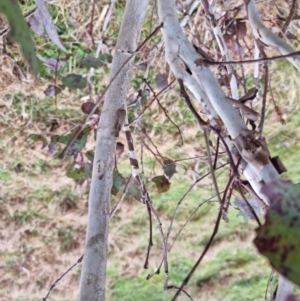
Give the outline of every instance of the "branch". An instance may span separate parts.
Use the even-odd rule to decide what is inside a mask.
[[[152,247],[152,234],[151,213],[154,218],[156,222],[159,232],[161,236],[163,251],[163,257],[165,276],[164,288],[166,289],[168,286],[168,272],[167,249],[167,242],[162,229],[162,225],[158,216],[152,205],[152,203],[148,193],[144,182],[140,174],[138,161],[136,158],[133,141],[130,129],[128,122],[128,118],[126,114],[126,117],[124,127],[127,143],[129,151],[129,157],[130,163],[132,167],[132,175],[136,180],[140,188],[141,193],[142,197],[143,203],[146,204],[149,215],[150,225],[150,231],[149,235],[150,235],[146,259],[145,263],[144,268],[148,268],[148,261],[150,250],[151,245]]]
[[[208,66],[212,65],[221,65],[248,64],[258,63],[269,62],[286,58],[288,59],[290,58],[294,58],[300,56],[300,51],[296,51],[296,52],[293,51],[292,53],[281,55],[270,57],[263,58],[257,59],[244,60],[234,61],[228,61],[224,62],[220,61],[210,61],[206,59],[203,60],[203,64]]]
[[[282,32],[285,33],[291,22],[295,15],[297,8],[297,2],[298,2],[297,0],[293,0],[289,15],[286,20],[286,21],[283,26],[282,28]]]
[[[120,68],[114,71],[112,76],[112,71],[111,74],[110,81],[102,93],[99,93],[96,103],[95,103],[93,108],[88,115],[85,120],[84,123],[79,126],[73,137],[58,157],[58,159],[62,160],[70,147],[81,133],[85,126],[89,121],[98,108],[99,104],[103,101],[104,96],[112,85],[116,85],[116,80],[118,76],[119,76],[121,72],[124,73],[124,69],[128,67],[128,65],[132,64],[132,61],[134,57],[138,52],[149,40],[152,36],[156,34],[156,32],[160,29],[161,25],[160,24],[152,33],[152,34],[143,41],[136,50],[131,52],[132,53],[126,52],[122,52],[120,48],[119,50],[125,55],[126,59],[126,61],[124,58],[122,65],[116,67]],[[146,1],[148,0],[143,0]]]
[[[74,268],[80,263],[81,263],[84,256],[83,254],[77,261],[75,264],[74,264],[61,275],[51,286],[47,294],[42,300],[42,301],[46,301],[51,293],[52,291],[61,280]]]
[[[225,41],[221,30],[219,26],[218,25],[213,13],[211,12],[212,10],[208,2],[208,0],[201,0],[206,16],[210,19],[214,34],[222,55],[223,56],[225,57],[226,61],[232,61],[232,59],[231,54],[230,54]],[[230,85],[232,97],[234,99],[239,99],[239,96],[237,84],[237,80],[232,66],[228,65],[227,71],[230,79]]]
[[[249,130],[232,105],[226,101],[226,96],[212,73],[206,66],[202,56],[198,55],[180,28],[176,13],[174,0],[158,0],[158,10],[160,21],[163,22],[163,34],[166,45],[166,57],[170,66],[176,77],[181,79],[185,82],[187,75],[192,74],[199,86],[205,98],[205,103],[209,102],[220,117],[228,131],[242,157],[247,162],[246,167],[243,172],[246,177],[259,197],[266,201],[265,196],[260,192],[262,183],[266,183],[279,178],[279,175],[269,159],[269,155],[266,143],[263,139],[258,139],[255,132]],[[185,279],[181,287],[185,285],[202,259],[209,246],[207,246],[188,276]],[[216,226],[211,238],[210,243],[217,232],[219,226]],[[221,209],[218,218],[218,221],[221,217]],[[183,72],[188,69],[190,72]],[[210,120],[212,115],[208,115]],[[185,70],[182,66],[186,66]]]
[[[289,54],[294,52],[293,48],[283,40],[277,36],[268,28],[262,23],[259,17],[259,13],[255,4],[255,0],[245,0],[248,16],[249,23],[255,38],[260,40],[267,45],[273,47],[283,55]],[[300,58],[295,58],[287,57],[287,58],[300,72]]]

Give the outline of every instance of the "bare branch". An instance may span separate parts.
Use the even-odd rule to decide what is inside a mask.
[[[59,277],[51,286],[47,294],[42,300],[42,301],[46,301],[51,293],[52,291],[55,287],[69,272],[80,263],[81,263],[84,256],[83,254],[77,261],[75,264],[74,264]]]

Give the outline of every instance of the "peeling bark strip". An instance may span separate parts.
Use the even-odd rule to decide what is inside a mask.
[[[260,114],[247,106],[245,104],[238,100],[233,99],[229,97],[226,97],[226,100],[232,104],[236,107],[238,107],[242,112],[243,117],[244,117],[250,120],[255,121],[260,117]]]
[[[201,0],[202,5],[204,9],[206,15],[210,21],[212,25],[214,34],[220,50],[222,55],[225,59],[227,61],[231,61],[232,57],[229,51],[224,39],[223,34],[213,13],[213,8],[212,8],[207,0]],[[234,69],[231,65],[228,65],[227,70],[228,75],[230,79],[230,83],[231,93],[232,98],[237,99],[239,98],[239,96],[237,84],[237,79],[235,74]]]
[[[124,127],[126,138],[129,151],[129,155],[130,163],[132,167],[132,173],[133,177],[136,177],[139,168],[138,161],[136,158],[133,142],[131,133],[128,122],[127,117],[124,118],[126,118],[126,122],[124,125]]]
[[[239,152],[245,161],[255,166],[257,169],[262,170],[264,166],[269,164],[269,152],[264,138],[255,137],[255,132],[247,129],[242,131],[239,136],[234,139],[233,142],[237,148]]]
[[[139,172],[139,168],[138,161],[136,158],[133,142],[131,133],[128,122],[127,115],[126,117],[126,122],[124,125],[125,133],[128,147],[129,151],[129,157],[130,163],[132,167],[132,176],[136,179],[141,191],[143,203],[145,204],[149,201],[150,203],[149,197],[142,179]]]
[[[274,157],[270,159],[273,165],[279,174],[286,172],[287,170],[280,158],[277,156]]]
[[[134,151],[134,147],[131,133],[129,126],[129,124],[127,123],[125,123],[124,126],[125,133],[128,146],[129,151]]]
[[[148,194],[143,181],[140,175],[139,170],[138,160],[136,158],[131,132],[130,130],[127,116],[125,116],[125,121],[124,128],[128,147],[129,151],[129,157],[130,163],[132,167],[132,176],[136,179],[141,191],[143,203],[146,204],[151,202]]]
[[[113,169],[115,161],[116,139],[124,122],[126,113],[124,109],[127,91],[130,84],[133,59],[131,54],[136,51],[141,29],[142,23],[148,7],[148,0],[127,0],[119,34],[110,74],[110,80],[115,79],[111,83],[106,94],[100,121],[97,132],[96,147],[93,168],[92,179],[89,198],[88,219],[85,254],[83,259],[80,283],[80,301],[105,301],[106,274],[109,218],[109,209],[111,193],[111,189],[113,181]]]
[[[97,162],[97,169],[98,179],[101,180],[102,180],[103,177],[105,173],[105,163],[103,161],[99,160]]]
[[[126,111],[123,109],[118,109],[117,111],[115,124],[114,127],[113,132],[112,130],[112,135],[114,135],[114,137],[119,137],[119,133],[125,121],[126,115]]]

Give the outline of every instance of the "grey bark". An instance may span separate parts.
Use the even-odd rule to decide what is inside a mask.
[[[295,52],[293,48],[282,39],[275,34],[268,28],[264,25],[259,16],[260,15],[258,11],[254,0],[247,0],[246,5],[248,16],[250,26],[254,35],[256,39],[259,39],[265,44],[272,47],[278,51],[283,55],[289,54]],[[287,58],[300,72],[300,58],[296,57]]]
[[[120,112],[124,112],[126,103],[125,103],[127,91],[131,80],[132,59],[123,67],[128,59],[136,49],[142,25],[148,5],[148,0],[127,0],[125,9],[114,55],[110,77],[111,80],[117,75],[106,94],[97,134],[97,138],[89,200],[88,221],[86,241],[86,248],[84,256],[80,284],[80,301],[105,301],[105,295],[107,255],[110,196],[111,192],[115,150],[120,118]]]
[[[175,8],[175,4],[174,0],[158,0],[158,11],[160,20],[164,25],[162,30],[166,46],[166,57],[176,77],[183,79],[188,88],[190,88],[187,83],[184,68],[185,64],[189,68],[204,94],[206,101],[210,103],[222,120],[232,138],[236,138],[246,130],[246,126],[236,112],[232,105],[226,102],[226,96],[210,70],[201,64],[201,58],[192,46],[180,28]],[[262,180],[267,183],[280,177],[271,162],[268,160],[267,164],[264,164],[263,168],[258,168],[249,161],[244,171],[244,174],[251,184],[258,195],[264,198],[260,191],[261,185],[258,183]],[[281,276],[280,276],[277,296],[275,301],[283,301],[288,294],[292,292],[293,286],[291,283]],[[260,33],[264,32],[267,36],[271,36],[270,32],[261,26]],[[249,4],[253,4],[253,0],[249,0]],[[297,67],[294,59],[293,64]]]

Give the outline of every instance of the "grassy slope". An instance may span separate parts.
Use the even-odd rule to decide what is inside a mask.
[[[27,137],[33,133],[47,133],[48,140],[51,134],[64,133],[73,124],[83,119],[80,111],[81,99],[88,91],[71,93],[65,90],[60,96],[56,107],[53,99],[45,98],[42,92],[53,75],[46,68],[42,69],[43,82],[38,85],[31,83],[20,83],[11,72],[13,66],[10,60],[1,57],[3,67],[0,74],[1,101],[0,136],[0,240],[4,242],[0,246],[0,300],[40,300],[46,293],[51,284],[83,254],[87,211],[87,189],[85,185],[80,187],[64,175],[69,160],[62,163],[47,156],[46,150],[41,148],[42,143],[35,143]],[[262,300],[270,272],[266,261],[257,254],[251,242],[255,224],[237,216],[237,211],[231,209],[229,213],[229,223],[222,222],[215,242],[187,287],[187,291],[197,300]],[[153,225],[155,236],[148,270],[143,269],[148,240],[148,222],[145,207],[135,201],[128,199],[123,203],[110,225],[108,276],[108,300],[169,300],[175,292],[163,292],[163,272],[147,281],[145,276],[155,271],[160,262],[161,248],[158,232]],[[272,155],[279,155],[288,169],[284,177],[300,183],[300,178],[297,166],[299,147],[298,129],[300,120],[296,88],[300,84],[298,74],[285,61],[271,64],[273,94],[287,118],[287,125],[281,126],[269,104],[266,132]],[[170,284],[179,285],[201,253],[212,232],[218,209],[214,202],[202,206],[192,220],[185,228],[170,253]],[[162,123],[152,129],[161,152],[175,159],[197,155],[203,151],[203,146],[199,146],[195,139],[196,130],[188,114],[182,106],[178,113],[173,107],[169,110],[174,118],[185,121],[180,128],[184,130],[186,143],[193,143],[181,149],[173,137],[175,130],[169,123]],[[190,170],[195,169],[201,174],[208,171],[204,160],[198,160],[198,168],[195,161],[180,162],[189,172],[178,166],[179,173],[172,178],[171,189],[165,194],[158,194],[149,186],[153,202],[166,232],[176,205],[192,182]],[[57,20],[63,39],[69,41],[74,37],[85,33],[85,26],[88,22],[89,7],[66,1],[64,7],[55,7],[59,12]],[[192,212],[212,193],[209,181],[205,181],[192,191],[180,207],[170,238],[170,243]],[[80,267],[76,267],[53,291],[50,300],[75,300],[78,293]],[[80,48],[71,47],[75,57],[64,64],[68,72],[78,71],[76,63],[86,53]],[[49,44],[37,44],[44,56],[54,56],[55,48]],[[118,4],[115,20],[115,27],[109,29],[108,36],[112,36],[120,21],[122,6]],[[145,172],[148,178],[152,175],[153,158],[147,153]],[[127,156],[123,155],[119,168],[124,173],[129,173]],[[55,117],[61,126],[53,133],[49,133],[50,123]],[[66,20],[71,14],[72,7],[72,16],[80,27],[69,26]],[[84,49],[92,49],[91,42],[85,34]],[[171,136],[161,135],[165,127]],[[12,55],[17,56],[17,50],[12,47]],[[94,28],[96,36],[100,29],[99,25]],[[103,74],[97,72],[96,79],[102,78]],[[156,166],[156,174],[162,171]]]

